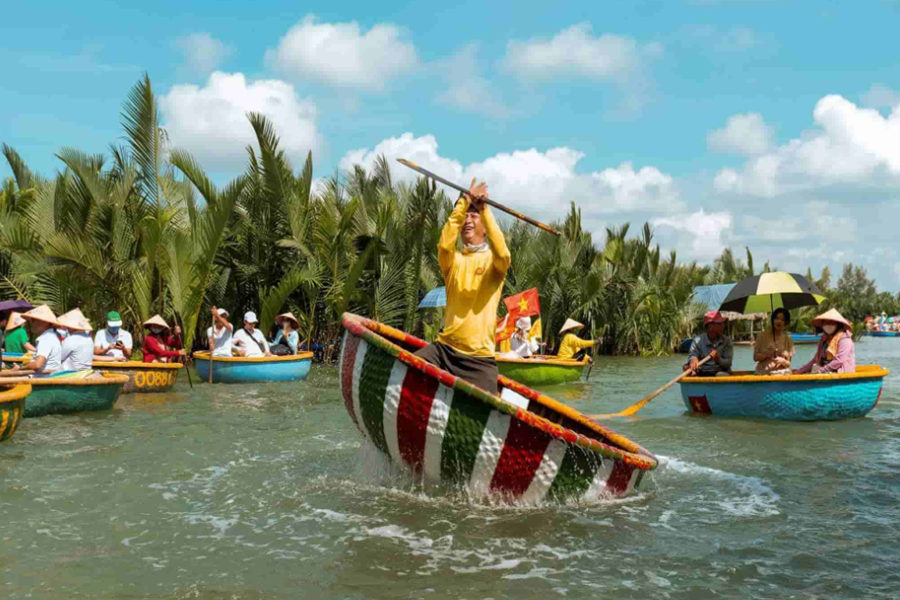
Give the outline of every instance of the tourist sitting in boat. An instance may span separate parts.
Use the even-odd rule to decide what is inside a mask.
[[[299,327],[299,321],[294,317],[292,313],[288,312],[277,316],[274,322],[281,327],[276,334],[269,350],[275,355],[289,355],[298,353],[299,339],[299,333],[296,331]]]
[[[122,321],[119,311],[110,311],[107,315],[107,326],[96,333],[94,340],[94,360],[104,361],[109,360],[124,361],[130,359],[133,351],[133,338],[129,332],[121,329]]]
[[[239,356],[253,358],[267,356],[273,356],[269,349],[269,345],[262,332],[255,328],[258,323],[257,315],[252,311],[247,311],[244,316],[244,324],[243,328],[233,334],[232,340],[232,344],[236,349]]]
[[[20,313],[16,312],[11,312],[5,325],[4,352],[22,354],[29,352],[34,352],[35,348],[29,341],[28,333],[25,326],[26,322]],[[0,325],[3,325],[3,318],[0,318]]]
[[[852,373],[856,371],[855,347],[852,337],[852,325],[836,309],[832,309],[815,318],[811,323],[814,327],[823,331],[815,356],[806,364],[793,372],[794,374],[845,373]]]
[[[212,351],[212,356],[217,357],[231,357],[233,348],[232,344],[233,332],[233,325],[227,319],[229,315],[226,309],[213,306],[211,310],[213,323],[215,327],[215,334],[213,334],[213,327],[207,328],[207,337],[209,341],[209,346]]]
[[[424,360],[493,394],[498,392],[498,368],[495,356],[495,330],[497,310],[501,297],[503,286],[511,261],[511,257],[502,232],[491,211],[482,201],[488,194],[487,183],[476,184],[474,178],[468,193],[462,193],[442,230],[438,246],[438,260],[445,283],[447,300],[443,326],[435,341],[418,351],[416,355]],[[461,235],[463,243],[462,252],[457,251],[457,241]]]
[[[755,371],[756,375],[781,375],[790,374],[791,360],[794,354],[794,345],[788,327],[790,323],[790,312],[783,308],[777,308],[771,315],[771,326],[759,334],[754,345],[754,359],[757,363]]]
[[[570,318],[568,318],[561,329],[559,334],[564,336],[557,354],[559,359],[574,359],[575,355],[581,350],[585,350],[601,342],[603,338],[598,338],[595,340],[584,340],[578,337],[575,332],[584,328],[584,325]]]
[[[517,318],[515,326],[516,328],[510,339],[510,351],[504,353],[500,355],[501,358],[510,359],[518,359],[531,358],[543,344],[537,342],[536,338],[529,338],[528,335],[532,327],[531,318],[526,316]]]
[[[61,370],[61,345],[53,327],[61,327],[51,309],[46,305],[41,305],[22,315],[30,325],[32,333],[35,337],[35,349],[33,359],[21,368],[27,370],[31,370],[39,374]],[[15,365],[12,369],[19,369],[21,365]]]
[[[723,376],[731,375],[733,359],[733,345],[731,339],[724,334],[724,324],[727,320],[717,311],[708,311],[703,318],[706,332],[695,338],[692,343],[687,362],[683,367],[684,371],[691,370],[695,375],[704,377]],[[707,357],[711,358],[705,363],[699,366],[699,361]]]
[[[148,329],[150,333],[145,336],[143,344],[143,362],[149,363],[162,362],[171,362],[171,360],[186,355],[185,350],[181,348],[181,328],[176,325],[173,333],[170,334],[171,329],[160,315],[156,315],[143,324],[144,328]]]
[[[91,369],[94,356],[94,345],[90,334],[92,327],[80,310],[77,308],[57,318],[60,325],[57,330],[65,333],[61,346],[61,371],[79,371]]]

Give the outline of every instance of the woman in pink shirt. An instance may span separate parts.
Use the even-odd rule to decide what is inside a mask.
[[[852,337],[852,327],[850,322],[843,318],[837,310],[833,309],[815,318],[812,322],[813,326],[822,329],[823,333],[814,358],[802,367],[793,371],[794,374],[804,374],[851,373],[856,371],[855,352],[855,347]]]

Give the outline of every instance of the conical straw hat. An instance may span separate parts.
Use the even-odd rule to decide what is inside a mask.
[[[47,305],[43,304],[29,311],[22,315],[25,320],[35,320],[50,324],[55,327],[59,325],[56,317]]]
[[[26,322],[20,313],[16,312],[11,312],[5,331],[11,331],[25,324]]]
[[[73,330],[87,332],[92,331],[92,327],[90,323],[79,309],[77,308],[59,317],[58,321],[60,325],[70,330]]]
[[[287,319],[292,321],[296,330],[300,325],[298,319],[290,312],[288,312],[278,315],[275,319],[276,324],[280,325],[283,320]]]
[[[566,320],[564,325],[561,329],[559,333],[561,334],[567,331],[575,329],[580,329],[584,327],[584,325],[570,318]]]
[[[825,313],[816,317],[811,323],[815,327],[822,327],[825,321],[835,322],[844,325],[849,328],[852,328],[852,324],[848,321],[835,309],[831,309]]]
[[[152,325],[155,325],[163,327],[168,330],[170,327],[161,316],[157,314],[142,324],[146,328]]]

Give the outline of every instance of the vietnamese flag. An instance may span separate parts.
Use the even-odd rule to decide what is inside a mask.
[[[507,308],[508,314],[498,319],[496,330],[496,342],[499,343],[509,338],[515,330],[515,323],[518,318],[526,316],[540,315],[539,297],[537,288],[532,288],[525,291],[506,298],[503,301]]]

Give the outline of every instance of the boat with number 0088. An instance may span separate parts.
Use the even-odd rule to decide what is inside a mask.
[[[125,375],[128,379],[123,389],[123,393],[142,393],[165,392],[172,388],[176,382],[178,373],[184,366],[180,363],[149,363],[137,361],[118,362],[114,361],[99,361],[95,360],[92,364],[92,368],[97,371],[105,371]],[[31,354],[9,354],[3,353],[3,362],[26,364],[31,360]]]
[[[345,312],[342,322],[345,332],[340,363],[341,390],[347,412],[363,436],[393,465],[421,476],[426,483],[458,486],[474,497],[486,497],[526,504],[626,496],[639,486],[645,474],[658,466],[657,458],[636,443],[571,408],[501,375],[498,380],[500,393],[496,396],[413,355],[427,342],[378,322]]]

